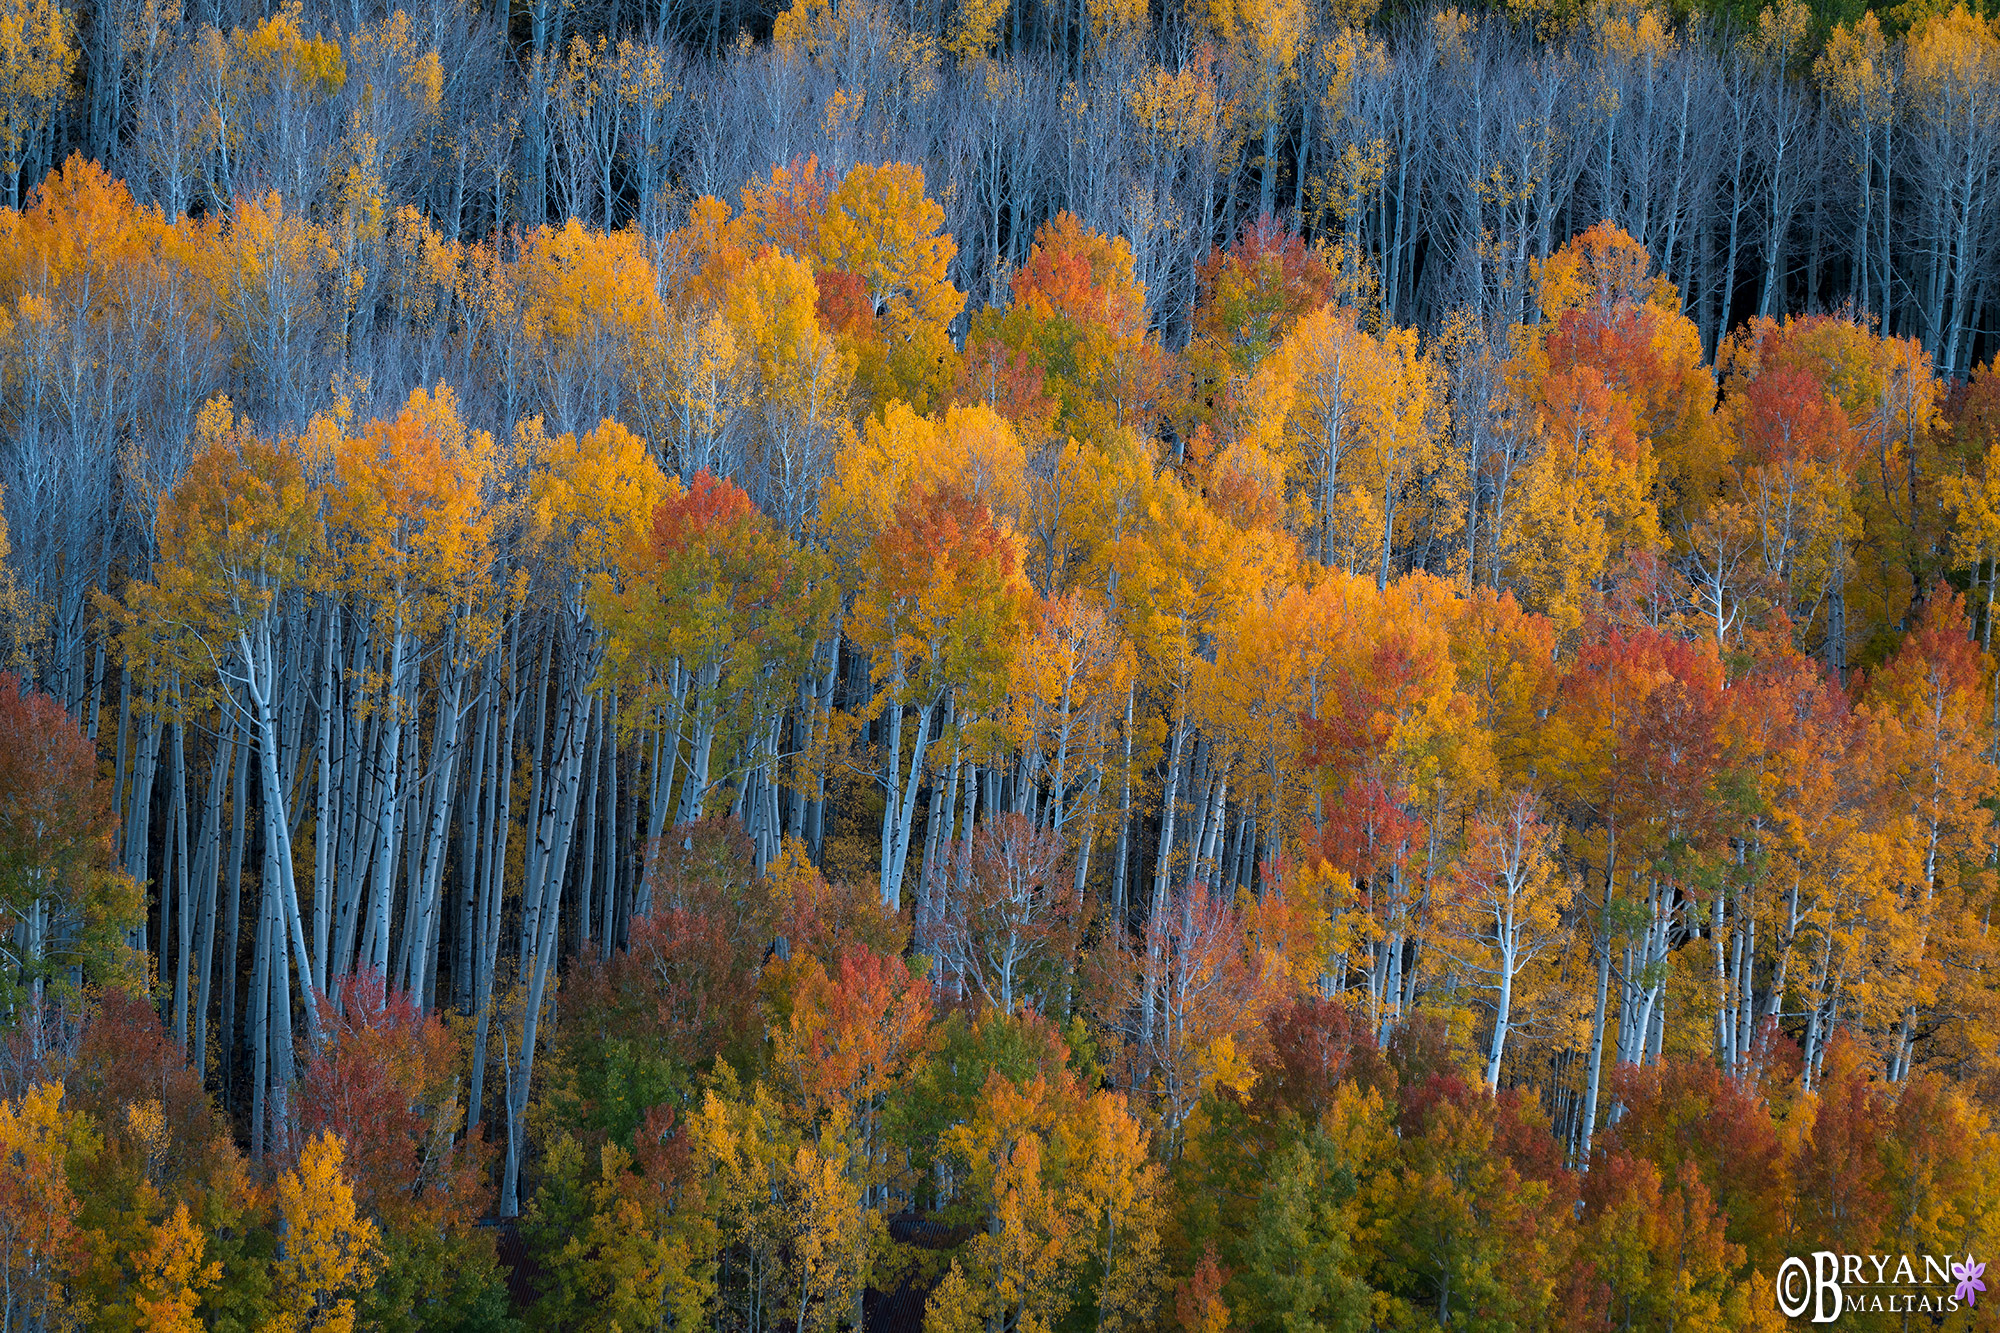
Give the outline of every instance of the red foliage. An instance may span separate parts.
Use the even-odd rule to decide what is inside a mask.
[[[902,958],[864,948],[843,949],[830,972],[811,967],[793,1006],[789,1035],[778,1046],[807,1105],[815,1110],[836,1105],[858,1107],[881,1094],[920,1048],[928,1032],[931,1015],[929,984],[914,978]]]
[[[1449,1063],[1427,1068],[1428,1061],[1411,1061],[1410,1077],[1402,1084],[1398,1117],[1399,1130],[1406,1138],[1420,1135],[1439,1106],[1448,1105],[1461,1111],[1468,1111],[1483,1107],[1486,1097],[1484,1087],[1477,1088]]]
[[[1558,692],[1557,729],[1563,742],[1558,754],[1567,784],[1600,819],[1615,821],[1620,829],[1651,829],[1658,846],[1675,837],[1692,838],[1708,830],[1715,816],[1713,788],[1721,755],[1717,730],[1722,682],[1721,668],[1711,642],[1692,643],[1649,627],[1623,630],[1600,624],[1593,629]]]
[[[1227,251],[1213,250],[1197,272],[1201,292],[1194,317],[1197,333],[1229,344],[1269,347],[1303,315],[1328,301],[1335,274],[1318,254],[1307,247],[1299,233],[1285,229],[1268,213],[1245,225]]]
[[[634,1011],[644,1029],[676,1061],[692,1069],[712,1054],[736,1050],[755,1016],[756,970],[745,955],[756,947],[747,940],[732,940],[723,914],[670,901],[631,922],[628,949],[614,956],[608,970],[615,1002]]]
[[[898,506],[893,519],[877,539],[879,568],[900,574],[908,582],[895,591],[913,598],[927,590],[933,582],[929,576],[937,562],[947,560],[961,571],[970,571],[991,562],[1003,580],[1016,572],[1016,548],[999,530],[986,506],[957,488],[947,485],[915,495]]]
[[[161,1103],[175,1137],[200,1139],[210,1126],[210,1103],[200,1078],[162,1026],[155,1008],[145,997],[111,987],[98,996],[94,1012],[84,1027],[66,1088],[72,1101],[105,1123],[119,1115],[128,1104],[155,1100]]]
[[[66,1105],[85,1113],[105,1131],[107,1151],[115,1158],[126,1159],[155,1150],[155,1146],[130,1142],[128,1108],[150,1102],[159,1103],[169,1146],[168,1160],[157,1165],[168,1179],[182,1182],[192,1200],[228,1176],[237,1151],[197,1071],[189,1065],[145,996],[109,987],[93,999],[74,1052],[74,1061],[66,1075]]]
[[[704,469],[691,480],[686,489],[659,501],[653,516],[653,543],[656,554],[663,560],[698,543],[711,547],[719,533],[756,514],[755,506],[746,492],[727,479],[718,479]]]
[[[13,674],[0,673],[0,879],[10,890],[0,896],[0,935],[16,930],[15,912],[26,912],[30,903],[41,902],[45,911],[36,945],[41,955],[22,971],[32,977],[37,968],[76,960],[76,954],[105,933],[103,900],[99,877],[111,864],[112,819],[109,784],[99,781],[95,748],[81,727],[53,697],[27,687]]]
[[[1377,1047],[1365,1015],[1341,1000],[1304,995],[1273,1016],[1268,1026],[1272,1062],[1256,1085],[1255,1098],[1267,1111],[1289,1111],[1310,1124],[1332,1105],[1335,1089],[1343,1081],[1377,1089],[1387,1098],[1393,1097],[1399,1081]]]
[[[1574,1187],[1574,1175],[1565,1164],[1563,1147],[1554,1134],[1549,1119],[1540,1102],[1530,1089],[1513,1087],[1501,1091],[1494,1100],[1495,1116],[1494,1148],[1509,1160],[1524,1179],[1542,1181],[1551,1185],[1551,1198],[1571,1197]]]
[[[1796,1203],[1795,1230],[1820,1246],[1842,1253],[1864,1253],[1874,1249],[1886,1216],[1888,1200],[1882,1151],[1893,1113],[1888,1095],[1877,1083],[1867,1052],[1843,1030],[1835,1032],[1827,1047],[1813,1124],[1792,1165]]]
[[[1362,660],[1352,671],[1327,682],[1318,715],[1301,717],[1306,765],[1323,770],[1329,787],[1323,853],[1333,865],[1360,880],[1405,861],[1420,825],[1408,810],[1404,779],[1390,745],[1398,720],[1421,708],[1439,673],[1443,643],[1420,644],[1406,625],[1385,626]]]
[[[694,1069],[718,1053],[737,1060],[757,1023],[756,984],[765,954],[778,934],[766,886],[757,879],[753,851],[739,821],[717,816],[672,831],[652,850],[647,881],[652,901],[630,923],[627,947],[599,968],[584,969],[571,984],[588,990],[599,1004],[584,1008],[621,1024],[630,1023],[680,1065]]]
[[[825,179],[819,175],[817,157],[793,157],[788,167],[773,168],[769,181],[752,181],[743,187],[741,198],[745,216],[755,226],[760,240],[796,256],[807,257],[816,254],[820,224],[828,192]]]
[[[1233,1269],[1219,1263],[1215,1246],[1211,1241],[1191,1274],[1181,1282],[1175,1296],[1175,1319],[1182,1333],[1220,1333],[1229,1326],[1230,1308],[1222,1301],[1221,1292],[1233,1274]]]
[[[1769,1109],[1755,1091],[1728,1077],[1711,1061],[1670,1059],[1653,1066],[1620,1065],[1613,1073],[1612,1094],[1622,1113],[1600,1138],[1601,1151],[1608,1156],[1623,1152],[1655,1163],[1663,1179],[1677,1179],[1683,1164],[1692,1162],[1700,1172],[1707,1190],[1730,1220],[1729,1239],[1746,1247],[1753,1263],[1767,1257],[1774,1266],[1779,1257],[1774,1248],[1784,1237],[1784,1151]]]
[[[829,269],[820,271],[816,276],[818,299],[816,308],[821,324],[829,330],[863,340],[873,337],[876,312],[865,278],[849,272]]]
[[[1537,385],[1547,429],[1557,438],[1578,441],[1601,441],[1622,464],[1635,465],[1641,455],[1640,433],[1631,397],[1616,390],[1598,367],[1585,364],[1551,370]]]
[[[1012,351],[991,334],[977,333],[968,338],[962,365],[953,392],[954,400],[964,403],[985,403],[1019,427],[1038,437],[1049,429],[1058,407],[1046,392],[1046,376],[1024,351]]]
[[[435,1015],[422,1013],[409,996],[386,987],[381,972],[371,969],[353,975],[340,988],[341,1008],[324,1001],[321,1044],[305,1070],[299,1102],[307,1142],[326,1129],[341,1138],[358,1203],[394,1231],[468,1228],[488,1202],[479,1161],[461,1135],[457,1041]]]
[[[1040,227],[1028,258],[1009,280],[1014,305],[1045,309],[1076,324],[1104,328],[1116,339],[1137,339],[1146,329],[1144,290],[1130,281],[1129,259],[1122,274],[1109,239],[1084,227],[1074,215],[1064,212]]]
[[[1982,654],[1970,631],[1962,593],[1940,582],[1914,611],[1914,624],[1889,662],[1865,681],[1865,690],[1870,693],[1901,687],[1914,698],[1931,693],[1977,696],[1983,679]]]
[[[1781,365],[1767,368],[1743,387],[1737,400],[1740,405],[1737,420],[1738,440],[1744,450],[1743,461],[1752,465],[1782,465],[1797,462],[1848,464],[1853,442],[1846,413],[1827,394],[1821,379],[1803,368]]]

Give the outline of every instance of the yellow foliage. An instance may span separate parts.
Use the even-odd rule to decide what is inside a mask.
[[[462,614],[486,590],[492,559],[497,456],[493,440],[485,431],[467,431],[460,418],[455,393],[441,383],[434,392],[414,390],[401,414],[391,422],[376,421],[336,446],[335,482],[328,500],[328,523],[340,584],[369,601],[386,634],[425,634],[455,616],[474,647],[491,625],[479,628]]]
[[[208,1239],[201,1227],[191,1219],[185,1202],[177,1202],[173,1214],[154,1228],[154,1239],[139,1259],[140,1292],[133,1297],[141,1328],[150,1333],[201,1333],[205,1326],[196,1314],[202,1291],[218,1282],[223,1272],[221,1262],[201,1263]]]
[[[1628,0],[1624,3],[1607,0],[1598,9],[1593,17],[1597,40],[1605,53],[1625,63],[1658,63],[1671,57],[1676,45],[1670,18],[1647,3]]]
[[[1145,31],[1149,17],[1149,10],[1145,0],[1087,0],[1092,35],[1100,49],[1109,48],[1134,39]]]
[[[607,419],[583,436],[546,437],[535,419],[517,429],[516,457],[530,468],[527,499],[530,543],[582,583],[611,576],[626,563],[630,552],[650,538],[654,509],[672,485],[648,451],[643,440],[618,423]]]
[[[301,0],[286,0],[277,13],[266,18],[248,32],[238,29],[231,34],[231,44],[251,87],[265,93],[280,89],[295,90],[315,101],[324,101],[343,88],[347,70],[340,45],[317,34],[307,38],[300,27],[302,12]]]
[[[373,1222],[357,1214],[352,1187],[342,1172],[344,1153],[340,1140],[328,1131],[306,1143],[296,1170],[285,1172],[276,1183],[277,1206],[282,1228],[281,1250],[273,1272],[274,1330],[281,1333],[353,1333],[355,1325],[354,1293],[370,1285],[379,1267],[378,1232]]]
[[[19,176],[26,145],[63,100],[77,54],[74,17],[56,0],[0,0],[0,169],[7,177],[11,204],[18,206]]]
[[[964,63],[988,54],[994,44],[999,25],[1008,8],[1009,0],[960,0],[952,25],[952,34],[945,46]]]
[[[966,297],[950,284],[947,274],[957,244],[943,229],[944,209],[925,194],[924,175],[920,167],[901,163],[855,166],[827,199],[818,239],[820,267],[861,278],[878,317],[898,331],[917,324],[945,325],[962,311]]]
[[[1992,101],[2000,91],[2000,28],[1957,2],[1950,11],[1934,16],[1910,36],[1905,69],[1921,103],[1944,103],[1949,99],[1961,115],[1977,115],[1975,104],[1986,104],[1984,124],[1992,125]]]
[[[0,1325],[25,1328],[62,1327],[74,1313],[69,1285],[88,1257],[76,1221],[79,1205],[70,1188],[69,1172],[82,1169],[97,1147],[81,1114],[63,1109],[64,1085],[58,1081],[33,1086],[17,1101],[0,1100]]]
[[[937,416],[924,416],[904,402],[892,401],[877,415],[866,418],[855,446],[842,450],[825,485],[821,505],[821,528],[837,549],[858,555],[899,506],[917,495],[949,486],[984,504],[1006,531],[1013,531],[1021,520],[1025,499],[1026,457],[1013,425],[987,405],[951,406]]]

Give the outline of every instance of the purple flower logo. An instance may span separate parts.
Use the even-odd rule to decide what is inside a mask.
[[[1959,1281],[1954,1293],[1956,1298],[1965,1300],[1969,1306],[1976,1304],[1976,1292],[1985,1292],[1986,1286],[1981,1279],[1987,1265],[1983,1262],[1974,1264],[1969,1254],[1965,1263],[1952,1263],[1951,1275]]]

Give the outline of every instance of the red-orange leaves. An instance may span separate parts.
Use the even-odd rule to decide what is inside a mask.
[[[1740,464],[1752,466],[1788,465],[1798,462],[1842,464],[1852,450],[1846,413],[1828,396],[1820,380],[1801,369],[1781,365],[1765,371],[1745,385],[1736,399],[1736,424]]]
[[[997,706],[1007,683],[1007,669],[1026,614],[1026,597],[1016,542],[996,526],[987,508],[948,486],[903,503],[872,545],[864,561],[864,586],[853,615],[855,641],[876,655],[876,672],[913,699],[936,698],[951,688],[963,692],[964,706],[987,711]]]
[[[1086,228],[1074,214],[1063,211],[1042,226],[1027,260],[1011,279],[1013,302],[1041,319],[1062,318],[1083,326],[1094,326],[1114,341],[1142,337],[1146,326],[1145,291],[1132,277],[1132,259],[1126,243]]]
[[[747,493],[727,479],[718,479],[704,469],[696,474],[685,490],[671,490],[654,508],[652,538],[656,558],[663,561],[697,547],[712,553],[736,536],[740,523],[754,525],[756,510]]]
[[[1325,303],[1334,285],[1334,273],[1317,250],[1309,250],[1299,234],[1283,230],[1269,213],[1245,227],[1227,251],[1214,250],[1198,272],[1202,295],[1193,318],[1198,335],[1217,342],[1245,371],[1261,360],[1305,313]]]
[[[300,1104],[308,1140],[328,1130],[344,1142],[357,1205],[393,1235],[468,1229],[488,1202],[481,1170],[469,1144],[456,1136],[460,1127],[458,1042],[436,1016],[422,1013],[407,994],[386,989],[380,973],[369,969],[343,985],[341,1011],[322,1014],[323,1041],[305,1072]]]

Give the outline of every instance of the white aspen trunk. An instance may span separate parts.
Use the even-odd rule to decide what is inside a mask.
[[[719,700],[715,698],[719,677],[718,663],[705,663],[693,676],[690,691],[695,698],[691,710],[694,724],[690,746],[689,774],[684,780],[676,825],[692,823],[703,816],[710,779],[714,743],[718,726]]]
[[[1601,907],[1600,936],[1598,943],[1598,969],[1587,1082],[1576,1164],[1584,1169],[1588,1169],[1602,1075],[1602,1060],[1610,975],[1610,952],[1613,926],[1612,909],[1615,863],[1615,829],[1608,829],[1604,899]]]
[[[333,771],[331,749],[334,706],[334,648],[339,626],[339,604],[330,598],[323,616],[323,644],[321,650],[320,691],[316,740],[317,786],[314,837],[313,979],[316,990],[326,992],[329,975],[328,951],[334,893],[332,880],[335,834],[332,804]]]
[[[1722,940],[1725,924],[1726,894],[1718,888],[1711,930],[1714,938],[1715,974],[1718,1002],[1717,1025],[1718,1055],[1722,1060],[1725,1072],[1737,1073],[1736,1057],[1739,1046],[1739,1020],[1741,1016],[1737,1003],[1744,966],[1744,934],[1741,916],[1729,926],[1729,956],[1725,967]]]
[[[1203,880],[1211,889],[1218,887],[1221,867],[1218,862],[1216,850],[1220,832],[1224,825],[1227,802],[1228,778],[1226,770],[1216,775],[1211,812],[1207,820],[1203,843],[1199,856],[1199,864],[1204,867]]]
[[[1114,915],[1121,931],[1126,928],[1126,909],[1128,865],[1130,858],[1130,821],[1132,796],[1131,779],[1136,683],[1129,683],[1122,738],[1123,758],[1121,769],[1121,785],[1117,835],[1112,872],[1112,902]]]
[[[190,870],[190,842],[188,832],[184,726],[177,722],[173,729],[174,836],[177,844],[175,879],[177,902],[172,994],[173,1013],[172,1036],[185,1059],[188,1053],[188,995],[193,938],[191,902],[193,879]],[[162,886],[162,954],[167,951],[169,944],[166,928],[166,889]]]
[[[459,811],[461,891],[459,917],[455,940],[453,1002],[463,1016],[472,1013],[474,941],[481,922],[478,911],[479,851],[482,831],[479,815],[490,748],[493,713],[491,701],[492,676],[490,661],[482,679],[473,729],[475,743],[468,768],[468,779]]]
[[[248,777],[252,761],[246,718],[239,716],[234,733],[234,767],[224,956],[221,1030],[224,1035],[224,1087],[226,1100],[233,1110],[237,1052],[240,1044],[236,1006],[238,986],[240,916],[242,892],[242,866],[247,838]]]
[[[274,891],[267,874],[260,898],[249,1001],[249,1036],[252,1066],[251,1156],[253,1161],[262,1161],[267,1135],[267,1088],[269,1067],[268,1022],[270,1007],[270,984],[269,980]]]
[[[516,728],[522,704],[515,653],[518,630],[510,636],[507,659],[508,687],[504,738],[493,752],[482,823],[486,831],[480,877],[481,915],[478,959],[474,967],[474,1010],[476,1022],[468,1101],[468,1136],[480,1126],[483,1112],[482,1099],[490,1033],[493,984],[498,955],[506,850],[511,824],[511,785]]]
[[[605,819],[603,854],[604,876],[601,914],[597,940],[597,954],[600,959],[607,958],[614,944],[621,869],[618,853],[621,826],[618,809],[619,804],[618,699],[614,693],[606,703],[605,737],[604,808],[609,818]]]
[[[1490,1091],[1497,1092],[1503,1054],[1511,1016],[1512,980],[1518,968],[1519,934],[1516,896],[1510,887],[1499,920],[1499,975],[1494,1027],[1486,1072],[1486,1084]]]
[[[279,774],[278,729],[270,702],[276,681],[268,622],[258,627],[254,644],[248,634],[243,635],[239,646],[251,668],[246,674],[246,686],[250,697],[252,722],[257,731],[262,783],[262,813],[265,827],[267,873],[275,873],[281,919],[276,929],[283,933],[289,925],[292,936],[290,948],[296,952],[300,967],[300,990],[310,1032],[317,1037],[318,1016],[293,870],[287,790]]]
[[[895,859],[896,830],[901,808],[900,777],[903,707],[898,696],[905,684],[900,651],[892,649],[893,672],[888,687],[885,727],[887,734],[883,741],[882,776],[885,798],[881,829],[878,868],[880,901],[886,906],[896,902]]]
[[[599,784],[605,728],[601,720],[591,727],[582,779],[584,787],[581,799],[583,862],[577,881],[576,922],[576,949],[579,959],[587,954],[590,941],[590,913],[593,877],[596,871],[596,839],[600,801]]]
[[[900,911],[901,888],[914,822],[915,805],[922,782],[923,765],[928,744],[929,723],[936,704],[932,700],[915,709],[915,725],[909,771],[899,812],[896,816],[892,849],[893,863],[884,876],[883,904],[892,911]]]
[[[269,974],[271,1055],[271,1118],[275,1149],[281,1157],[288,1157],[294,1148],[291,1121],[291,1092],[294,1081],[294,1036],[287,978],[291,964],[284,922],[286,912],[282,891],[274,908],[275,917],[271,937],[271,969]],[[309,973],[309,962],[302,957],[296,960],[302,976]]]
[[[573,693],[586,699],[581,722],[570,709],[570,724],[558,747],[557,799],[545,810],[543,831],[539,836],[545,848],[539,930],[530,959],[521,1044],[508,1075],[508,1135],[501,1194],[500,1217],[518,1216],[523,1120],[529,1097],[540,1012],[555,959],[562,884],[576,819],[583,752],[583,737],[596,697],[585,695],[589,673],[580,671],[575,678]]]
[[[1158,991],[1162,978],[1161,929],[1168,903],[1172,847],[1182,759],[1188,729],[1184,709],[1177,709],[1171,740],[1166,787],[1162,799],[1161,830],[1152,895],[1147,924],[1147,956],[1141,1003],[1141,1045],[1150,1045],[1153,1040],[1156,1018]]]
[[[405,988],[419,1006],[428,1007],[423,999],[434,979],[431,951],[437,939],[451,811],[456,790],[457,761],[461,748],[463,675],[454,659],[448,656],[443,685],[436,703],[437,718],[431,760],[432,774],[427,780],[428,806],[419,883],[412,886],[413,900],[422,905],[416,916]],[[446,651],[453,654],[457,644],[453,643]]]
[[[126,822],[126,870],[143,893],[147,887],[152,793],[163,729],[157,712],[149,709],[142,723],[134,766],[132,801]],[[149,950],[143,913],[139,925],[128,936],[128,944],[142,952]]]
[[[397,822],[401,806],[401,753],[405,720],[402,700],[405,651],[400,609],[391,642],[388,688],[384,699],[383,746],[385,772],[376,795],[376,823],[374,869],[367,948],[369,965],[382,973],[387,982],[396,866]]]
[[[235,748],[231,734],[218,730],[216,751],[212,763],[209,791],[204,805],[199,894],[201,901],[198,954],[199,963],[194,1012],[194,1057],[196,1070],[205,1080],[208,1070],[206,1055],[209,1031],[209,1008],[211,1003],[221,855],[222,797],[228,771],[235,766]],[[236,961],[231,957],[226,964],[233,971]]]

